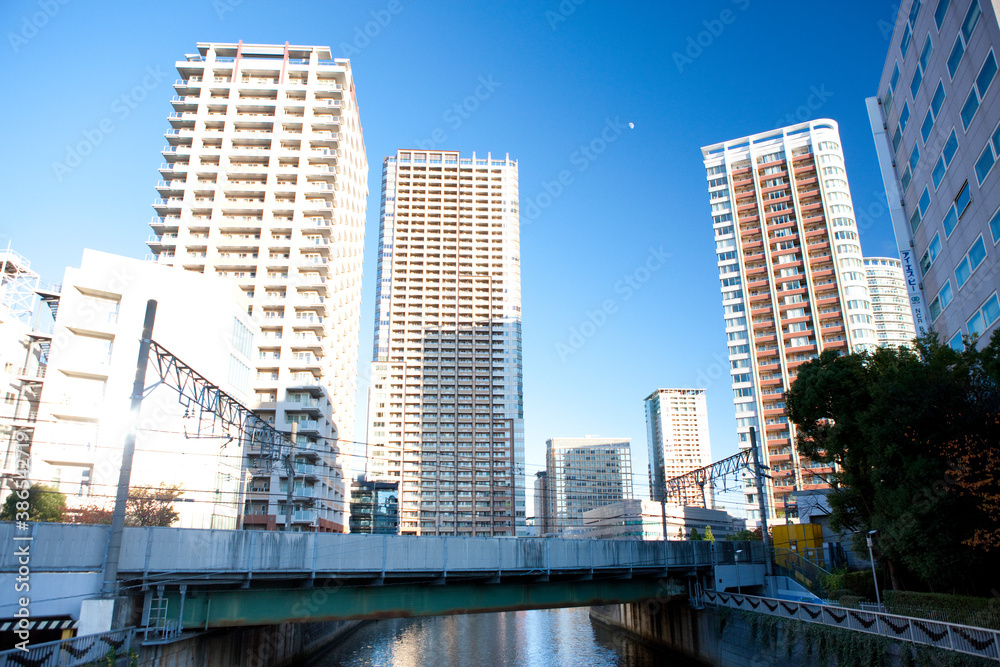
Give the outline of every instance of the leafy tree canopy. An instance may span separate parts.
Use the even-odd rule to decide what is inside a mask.
[[[13,521],[17,519],[18,512],[27,511],[29,521],[52,522],[62,522],[66,506],[66,496],[58,491],[55,487],[42,484],[33,484],[27,491],[27,498],[21,498],[22,490],[12,490],[0,511],[0,520]]]
[[[890,570],[894,589],[915,580],[932,589],[984,589],[986,572],[996,573],[1000,542],[1000,424],[1000,336],[995,334],[990,344],[979,351],[975,339],[967,339],[964,351],[955,351],[931,334],[916,340],[915,349],[881,348],[871,353],[841,355],[829,351],[801,367],[794,385],[785,393],[789,417],[798,427],[798,450],[811,460],[837,463],[837,471],[830,480],[835,490],[829,497],[833,527],[858,531],[854,549],[867,555],[863,533],[878,529],[875,545]]]

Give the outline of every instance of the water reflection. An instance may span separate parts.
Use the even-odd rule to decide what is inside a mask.
[[[694,663],[667,654],[663,651],[590,621],[587,608],[561,609],[387,620],[366,625],[312,663],[310,667],[412,667],[422,665],[442,667],[507,665],[521,667],[590,667],[651,667],[668,663],[680,666]]]

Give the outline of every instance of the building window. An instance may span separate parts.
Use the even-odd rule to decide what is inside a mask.
[[[946,238],[949,237],[957,226],[961,218],[971,201],[971,194],[966,181],[955,200],[951,206],[943,221],[943,226],[946,234]]]
[[[915,99],[916,94],[922,83],[923,77],[933,51],[933,47],[929,34],[924,43],[910,86],[911,96]]]
[[[939,84],[932,99],[931,103],[921,127],[921,135],[924,142],[926,144],[930,136],[935,121],[946,98],[943,82],[939,82]]]
[[[981,185],[997,160],[1000,159],[1000,125],[998,125],[987,144],[983,152],[980,156],[975,165],[978,182]]]
[[[966,255],[961,259],[956,268],[955,272],[958,288],[961,289],[975,271],[976,271],[986,258],[986,249],[981,234],[972,245]]]
[[[938,294],[930,303],[929,308],[930,317],[932,322],[938,318],[945,308],[949,305],[953,298],[953,291],[949,279],[941,289]]]
[[[949,342],[949,346],[954,350],[961,353],[964,349],[964,345],[963,336],[961,331],[959,331],[951,338]]]
[[[933,181],[936,189],[939,187],[958,149],[957,133],[953,130],[941,153],[932,173]]]
[[[1000,242],[1000,210],[998,210],[991,219],[989,224],[994,242],[995,245]]]
[[[995,291],[975,313],[967,322],[968,330],[970,334],[980,335],[1000,318],[1000,302]]]
[[[901,112],[899,122],[896,130],[893,136],[892,142],[894,151],[898,151],[902,138],[903,133],[910,117],[910,111],[907,103],[904,103],[903,109]]]
[[[968,43],[981,15],[981,9],[978,0],[973,0],[962,24],[961,29],[949,57],[948,66],[950,75],[953,79],[966,50]]]
[[[910,218],[910,222],[912,231],[915,232],[921,223],[924,215],[930,203],[930,196],[928,188],[926,186],[918,202],[917,207],[913,212]]]
[[[992,49],[983,64],[961,112],[964,128],[967,130],[997,72],[997,63]]]
[[[919,159],[919,146],[915,143],[911,152],[906,166],[900,180],[903,192],[907,190],[912,178],[912,174]]]
[[[952,0],[939,0],[934,16],[937,28],[940,30],[942,24],[946,13]]]
[[[888,111],[891,107],[895,89],[898,84],[899,76],[900,77],[898,63],[894,65],[893,73],[890,78],[889,85],[883,99],[883,105],[886,109],[886,113],[888,116]]]
[[[927,272],[940,253],[942,245],[941,244],[939,233],[937,232],[929,244],[927,249],[920,260],[920,268],[922,276],[926,276]]]

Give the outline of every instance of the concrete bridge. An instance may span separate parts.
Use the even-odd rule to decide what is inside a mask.
[[[691,583],[711,584],[717,563],[721,572],[737,567],[744,586],[760,585],[763,580],[763,552],[751,554],[749,543],[665,542],[523,538],[457,538],[152,528],[125,528],[119,573],[122,595],[133,601],[139,626],[170,630],[385,617],[398,617],[567,607],[689,597]],[[109,526],[33,523],[28,532],[2,522],[0,540],[9,545],[30,545],[31,616],[36,617],[79,616],[85,601],[99,596]],[[0,554],[0,590],[13,592],[22,565],[11,547]],[[18,605],[12,594],[0,597],[0,618],[14,618]],[[735,565],[736,549],[745,549],[740,564]]]

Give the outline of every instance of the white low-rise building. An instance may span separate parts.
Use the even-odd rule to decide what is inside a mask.
[[[565,537],[601,539],[663,540],[664,509],[658,501],[631,499],[595,508],[584,513],[582,527],[566,532]],[[718,540],[747,528],[745,519],[731,516],[726,511],[692,506],[680,506],[666,505],[665,510],[667,538],[671,540],[687,540],[694,529],[704,536],[706,527],[711,527],[712,534]]]
[[[80,267],[66,269],[53,311],[56,315],[31,448],[30,471],[32,481],[54,485],[66,495],[69,508],[97,505],[112,507],[118,482],[123,446],[128,429],[131,395],[148,299],[158,301],[152,339],[235,399],[248,403],[256,326],[247,313],[247,300],[238,286],[224,278],[206,276],[86,249]],[[184,492],[174,506],[181,516],[174,526],[198,528],[237,528],[243,501],[243,455],[240,438],[194,405],[181,405],[175,388],[157,383],[154,358],[145,377],[147,390],[139,416],[131,483],[132,488],[182,484]]]

